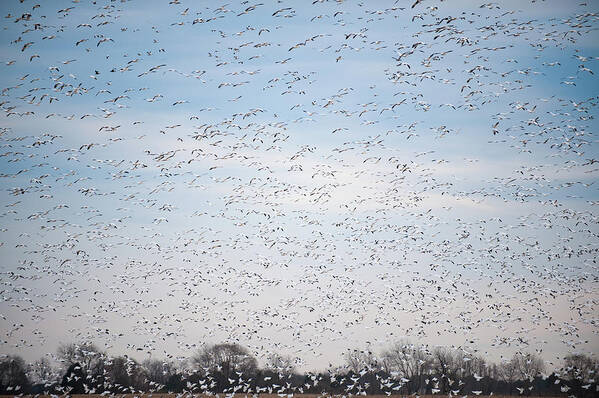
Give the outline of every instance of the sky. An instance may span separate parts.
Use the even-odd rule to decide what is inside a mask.
[[[343,352],[368,346],[378,353],[402,338],[416,343],[453,345],[498,361],[519,351],[536,352],[553,365],[570,352],[596,353],[599,348],[597,324],[598,175],[597,110],[598,13],[596,2],[526,1],[475,2],[467,1],[275,1],[252,2],[130,1],[59,1],[46,3],[3,1],[1,37],[0,214],[1,352],[34,360],[45,354],[52,357],[60,343],[90,341],[114,355],[127,354],[137,358],[187,358],[204,343],[237,342],[249,348],[261,362],[271,351],[294,357],[299,369],[322,369],[343,363]]]

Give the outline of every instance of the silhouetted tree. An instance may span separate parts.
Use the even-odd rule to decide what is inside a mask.
[[[436,389],[440,390],[440,394],[448,394],[458,376],[457,374],[459,361],[459,354],[454,350],[447,347],[435,347],[432,353],[432,369],[437,375],[438,381],[436,384]]]
[[[61,344],[57,350],[57,355],[60,362],[66,367],[76,363],[80,365],[83,371],[93,376],[100,375],[103,371],[106,355],[92,343],[88,342],[84,342],[80,343]]]
[[[511,360],[504,360],[499,366],[499,371],[498,373],[501,380],[507,385],[509,389],[508,393],[511,395],[513,391],[513,384],[517,379],[518,371],[515,363]]]
[[[214,375],[219,376],[216,379],[218,389],[223,389],[233,384],[237,376],[234,372],[241,372],[245,377],[255,375],[258,370],[257,360],[243,347],[237,344],[230,344],[226,343],[206,346],[195,354],[192,360],[200,373],[207,371]]]
[[[545,370],[545,366],[544,362],[538,355],[529,353],[516,353],[512,359],[516,369],[517,373],[517,378],[521,380],[532,380],[542,372]]]
[[[25,363],[21,357],[12,355],[8,355],[3,357],[0,361],[0,394],[13,395],[17,395],[21,393],[27,393],[30,387],[30,383],[26,373],[26,367]]]
[[[344,358],[347,365],[348,369],[356,373],[365,370],[369,370],[376,371],[380,369],[381,365],[380,361],[376,357],[370,350],[352,349],[354,350],[349,350],[344,354]]]
[[[545,365],[538,355],[517,352],[511,359],[498,364],[491,363],[461,348],[436,347],[432,349],[403,341],[392,345],[378,357],[369,350],[351,350],[345,357],[348,366],[335,368],[330,365],[329,371],[324,373],[295,373],[292,358],[278,355],[268,356],[264,369],[259,369],[255,358],[244,348],[236,344],[218,344],[204,347],[191,358],[192,369],[176,368],[172,362],[157,360],[145,360],[142,365],[127,356],[109,357],[90,344],[60,346],[59,357],[63,364],[70,363],[60,383],[53,383],[54,371],[46,356],[26,367],[22,359],[15,356],[0,357],[0,394],[95,394],[111,392],[121,394],[148,392],[173,393],[234,393],[305,394],[374,395],[381,394],[396,395],[444,393],[454,396],[466,395],[480,390],[482,395],[555,396],[573,395],[579,398],[590,398],[596,396],[599,362],[588,355],[573,354],[565,357],[563,367],[557,372],[547,375],[543,373]],[[82,358],[86,363],[73,362],[76,358]],[[36,385],[30,385],[29,380],[37,381]]]
[[[155,359],[148,359],[142,362],[142,366],[144,369],[148,385],[151,390],[158,391],[164,390],[169,379],[176,372],[174,366],[171,362]]]
[[[586,354],[572,354],[564,357],[564,364],[562,370],[563,376],[568,382],[567,387],[571,389],[567,392],[578,397],[592,396],[597,393],[596,389],[597,383],[597,377],[599,377],[599,362]]]
[[[110,359],[105,363],[106,367],[107,383],[104,384],[110,391],[118,393],[133,393],[137,391],[145,389],[147,376],[142,367],[134,360],[128,357],[119,356]]]
[[[165,388],[167,392],[172,393],[179,393],[183,391],[186,386],[186,384],[183,380],[183,376],[179,373],[175,373],[171,375],[170,375],[167,381],[166,380]]]
[[[295,370],[294,361],[290,356],[284,356],[274,353],[269,355],[266,362],[265,367],[266,370],[269,370],[278,375],[289,376],[293,374]]]
[[[72,394],[82,394],[87,393],[90,387],[85,384],[86,378],[86,374],[79,363],[74,363],[69,366],[62,379],[61,386],[65,388],[65,392]]]
[[[425,375],[431,369],[432,363],[432,358],[429,352],[423,347],[409,343],[408,341],[400,341],[391,346],[389,349],[383,352],[383,368],[387,372],[400,381],[403,386],[403,391],[407,394],[416,393],[424,393],[425,382],[424,384]]]
[[[50,362],[46,357],[42,357],[28,366],[28,376],[31,382],[34,383],[44,384],[53,382],[57,379],[57,375],[55,370],[52,366]]]

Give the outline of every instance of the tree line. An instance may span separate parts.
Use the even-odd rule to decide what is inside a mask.
[[[245,348],[237,344],[224,343],[204,346],[187,359],[179,362],[164,359],[146,359],[141,363],[126,355],[112,357],[91,343],[65,344],[58,347],[55,364],[45,357],[27,365],[20,356],[8,355],[0,356],[0,394],[16,395],[23,394],[178,393],[215,393],[342,394],[365,395],[377,394],[396,395],[424,394],[459,395],[575,396],[583,398],[597,396],[599,389],[596,379],[599,368],[599,361],[589,355],[572,354],[565,357],[560,369],[547,373],[544,361],[536,354],[519,352],[509,359],[494,363],[458,348],[432,347],[399,341],[377,356],[369,350],[350,350],[345,355],[345,366],[318,373],[303,373],[296,371],[293,358],[272,354],[261,368],[256,358]]]

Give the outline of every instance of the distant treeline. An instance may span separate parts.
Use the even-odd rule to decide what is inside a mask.
[[[539,356],[529,353],[517,353],[509,360],[496,364],[460,349],[441,347],[431,347],[399,342],[378,356],[367,350],[352,350],[345,355],[346,366],[319,373],[300,373],[296,371],[293,358],[276,355],[269,356],[264,366],[259,368],[257,359],[245,348],[237,344],[219,344],[206,346],[184,361],[177,363],[167,360],[149,359],[140,363],[127,356],[111,357],[91,343],[61,345],[54,358],[56,366],[46,357],[27,365],[19,356],[1,356],[0,361],[0,394],[18,395],[24,394],[177,393],[211,393],[330,394],[359,395],[382,394],[391,395],[430,394],[463,396],[492,395],[555,396],[595,397],[599,395],[599,388],[596,380],[599,364],[596,359],[586,355],[570,355],[564,358],[561,369],[545,374],[545,364]]]

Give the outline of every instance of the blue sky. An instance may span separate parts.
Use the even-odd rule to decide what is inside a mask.
[[[471,345],[495,360],[521,349],[541,351],[548,362],[573,351],[596,352],[598,347],[592,302],[597,299],[597,139],[597,25],[594,4],[506,1],[489,5],[467,2],[423,2],[412,10],[410,1],[266,2],[244,13],[251,3],[88,2],[52,2],[31,10],[33,2],[3,2],[0,51],[2,91],[1,224],[3,352],[21,354],[31,361],[60,342],[90,339],[115,354],[126,352],[138,357],[186,356],[200,344],[236,340],[263,355],[270,349],[302,359],[301,368],[320,369],[339,362],[345,349],[371,344],[378,351],[401,337],[432,344]],[[581,341],[572,341],[559,327],[574,324]],[[522,348],[516,339],[524,333],[531,341]],[[30,21],[14,21],[26,11],[32,14]],[[420,332],[420,318],[434,322]],[[494,344],[505,337],[510,345]]]

